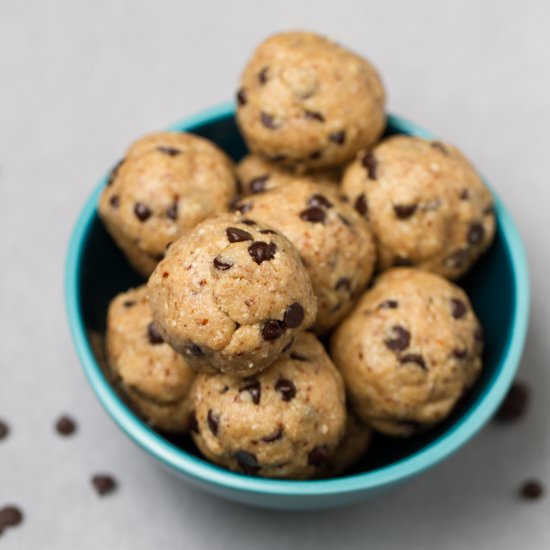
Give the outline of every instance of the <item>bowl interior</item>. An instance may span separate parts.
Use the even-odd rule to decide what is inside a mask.
[[[474,387],[445,422],[427,433],[405,440],[376,436],[371,450],[362,462],[346,475],[376,470],[399,462],[433,444],[461,421],[472,407],[488,392],[499,373],[508,353],[516,315],[516,282],[510,244],[504,237],[502,216],[498,215],[502,207],[497,204],[498,229],[494,244],[489,251],[468,275],[459,282],[468,294],[485,329],[486,343],[483,373]],[[118,293],[145,281],[129,267],[124,257],[105,230],[94,209],[86,228],[80,251],[80,262],[76,283],[77,309],[86,334],[104,334],[107,308],[110,300]],[[246,147],[238,131],[231,112],[227,110],[219,116],[202,123],[186,123],[185,129],[205,137],[215,142],[235,160],[239,160],[246,152]],[[398,118],[389,116],[386,135],[409,133],[424,134]],[[186,452],[199,456],[189,437],[170,438],[171,442]],[[183,125],[176,125],[171,129],[182,129]],[[99,188],[93,197],[98,198]]]

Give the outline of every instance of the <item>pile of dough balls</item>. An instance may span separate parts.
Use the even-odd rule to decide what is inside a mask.
[[[237,93],[236,121],[250,152],[236,165],[214,142],[190,133],[160,132],[137,140],[108,176],[98,210],[108,232],[135,270],[149,280],[114,297],[108,308],[105,353],[109,379],[136,414],[161,433],[189,434],[206,460],[245,475],[290,479],[330,477],[345,474],[368,453],[373,432],[405,439],[442,422],[477,380],[482,368],[483,331],[466,293],[452,281],[466,274],[490,246],[496,230],[491,194],[464,155],[451,144],[405,135],[385,137],[385,92],[379,75],[369,61],[328,39],[309,32],[288,32],[269,37],[255,51],[244,69]]]

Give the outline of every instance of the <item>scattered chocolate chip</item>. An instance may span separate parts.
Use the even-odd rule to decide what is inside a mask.
[[[467,238],[469,245],[477,245],[482,242],[485,232],[484,228],[482,224],[477,222],[473,222],[470,226],[468,230]]]
[[[290,359],[303,362],[309,362],[309,359],[305,356],[296,352],[291,352],[289,356],[291,358]]]
[[[262,441],[268,443],[274,442],[281,439],[283,435],[283,430],[282,426],[279,426],[275,431],[268,435],[262,438]]]
[[[179,203],[175,202],[167,209],[166,214],[166,216],[174,221],[177,220],[178,214],[178,204]]]
[[[272,129],[276,129],[278,126],[273,117],[273,116],[267,113],[263,112],[261,112],[260,118],[263,125],[267,128]]]
[[[368,211],[368,205],[365,194],[360,194],[357,198],[355,202],[355,208],[357,212],[363,216],[366,216]]]
[[[386,300],[380,304],[379,303],[378,309],[394,309],[398,308],[399,303],[395,300],[389,299],[387,300]]]
[[[318,207],[311,207],[304,210],[300,213],[300,218],[305,221],[312,223],[323,223],[326,217],[326,214],[324,210]]]
[[[309,152],[308,158],[311,160],[317,160],[321,158],[322,156],[322,150],[315,150],[310,153]]]
[[[239,388],[239,392],[246,391],[250,393],[253,403],[257,405],[260,403],[261,395],[261,383],[257,380],[252,380],[245,383],[245,385]]]
[[[97,474],[92,477],[92,484],[96,491],[100,496],[104,496],[109,494],[115,491],[117,487],[117,483],[115,479],[110,475],[106,474]]]
[[[255,455],[249,452],[242,450],[235,452],[234,456],[237,463],[243,472],[249,475],[256,475],[261,468],[257,461],[257,459]]]
[[[341,277],[337,282],[334,288],[338,291],[338,290],[342,290],[351,291],[351,279],[347,277]]]
[[[258,75],[258,79],[260,83],[262,85],[266,83],[268,79],[267,80],[268,67],[263,67],[260,71]]]
[[[239,89],[236,95],[238,104],[240,106],[244,106],[247,102],[246,92],[244,88],[240,88],[242,89]]]
[[[333,203],[328,200],[327,197],[322,194],[313,194],[309,199],[307,204],[311,207],[323,207],[328,209],[333,207]]]
[[[512,385],[497,412],[495,416],[495,419],[503,423],[513,422],[525,416],[528,410],[530,393],[528,386],[524,383],[516,380]]]
[[[409,267],[414,265],[414,262],[408,258],[398,255],[394,258],[393,266],[405,267]]]
[[[113,195],[110,199],[109,201],[110,205],[114,208],[118,208],[120,205],[120,197],[117,195]]]
[[[268,320],[264,325],[262,329],[262,336],[264,340],[268,341],[272,341],[277,339],[281,337],[284,331],[284,329],[281,321],[275,320]]]
[[[196,433],[199,433],[199,427],[198,422],[196,416],[196,412],[193,408],[189,413],[188,418],[188,422],[189,430]]]
[[[269,178],[269,174],[265,174],[254,178],[249,182],[249,188],[251,193],[255,194],[260,193],[265,191],[266,184]]]
[[[194,343],[191,343],[187,348],[190,353],[194,356],[198,357],[203,355],[203,351],[200,346]]]
[[[244,202],[237,201],[237,202],[233,204],[231,209],[235,211],[237,211],[243,214],[247,213],[252,207],[252,203],[242,203]]]
[[[339,219],[343,222],[342,223],[348,227],[352,227],[353,226],[351,222],[346,217],[341,214],[338,214]]]
[[[368,178],[372,180],[376,180],[378,176],[377,170],[378,168],[378,163],[376,158],[372,152],[368,152],[362,159],[362,165],[367,171]]]
[[[410,205],[394,205],[394,211],[397,218],[402,219],[408,219],[414,214],[417,209],[418,204],[412,204]]]
[[[304,113],[305,117],[309,119],[314,120],[321,122],[325,122],[325,118],[324,117],[320,112],[307,110]]]
[[[13,505],[9,505],[0,509],[0,536],[6,528],[14,527],[18,525],[23,521],[24,517],[22,512],[19,507]]]
[[[66,415],[62,415],[57,421],[55,425],[56,431],[61,435],[65,436],[72,435],[76,430],[76,424],[74,420],[70,417]]]
[[[213,264],[215,268],[221,271],[225,271],[229,269],[233,266],[233,264],[229,262],[225,262],[220,259],[218,258],[220,257],[216,257],[213,261]]]
[[[395,351],[402,351],[408,348],[410,341],[410,333],[407,329],[400,325],[394,325],[391,330],[392,330],[393,336],[385,340],[385,344],[390,350]]]
[[[254,240],[253,239],[252,235],[248,232],[239,228],[233,227],[228,227],[226,230],[226,234],[229,242],[234,243]]]
[[[410,363],[414,363],[420,366],[421,368],[426,369],[426,364],[424,359],[422,355],[410,353],[411,354],[407,354],[400,356],[399,360],[401,364]]]
[[[149,339],[150,344],[155,345],[162,344],[164,341],[160,333],[157,328],[153,322],[150,322],[147,327],[148,341]]]
[[[451,268],[460,268],[465,265],[466,262],[469,258],[469,253],[468,249],[460,249],[453,253],[444,260],[444,266]]]
[[[0,440],[7,438],[9,434],[10,430],[8,424],[4,421],[0,420]]]
[[[343,145],[345,142],[346,134],[344,130],[336,132],[330,134],[329,136],[329,140],[334,143],[339,145]]]
[[[268,261],[274,258],[275,254],[277,250],[276,244],[272,242],[268,244],[262,241],[255,241],[248,247],[248,251],[253,260],[259,265],[264,261]]]
[[[449,153],[447,149],[444,145],[444,144],[438,141],[432,141],[430,145],[435,149],[439,150],[441,152],[446,155],[450,154]]]
[[[210,409],[207,414],[207,423],[209,428],[211,432],[214,436],[217,436],[219,429],[219,416],[215,415],[211,409]]]
[[[296,328],[301,325],[304,319],[304,310],[302,306],[297,302],[290,304],[286,310],[283,317],[283,321],[284,325],[288,328]]]
[[[134,306],[135,306],[136,303],[135,300],[127,300],[123,302],[123,306],[126,308],[130,308]]]
[[[452,315],[455,319],[459,319],[465,316],[467,312],[467,307],[465,303],[459,299],[453,298],[450,300],[451,304],[451,311]]]
[[[146,221],[152,214],[151,210],[144,204],[139,202],[137,202],[134,207],[134,213],[137,218],[142,222]]]
[[[308,464],[314,466],[319,466],[326,462],[330,456],[329,453],[328,447],[324,445],[314,447],[309,453],[308,456]]]
[[[174,147],[168,146],[160,146],[156,149],[162,153],[172,157],[181,154],[181,150]]]
[[[452,356],[457,359],[461,360],[466,358],[468,354],[468,352],[467,348],[456,348],[452,350]]]
[[[264,234],[270,234],[277,235],[279,234],[275,231],[270,229],[263,229],[259,231],[261,232],[259,233]]]
[[[463,189],[460,194],[459,197],[461,200],[469,200],[470,196],[469,190],[467,189]]]
[[[113,183],[119,170],[123,163],[124,163],[125,159],[123,158],[113,167],[109,175],[109,177],[106,185],[110,187]]]
[[[526,500],[537,500],[541,498],[544,494],[544,487],[541,482],[537,480],[532,479],[525,482],[520,488],[519,493],[520,497]]]
[[[280,393],[283,401],[287,402],[291,400],[295,397],[296,393],[296,387],[294,383],[290,380],[283,378],[277,380],[275,386],[275,390]]]

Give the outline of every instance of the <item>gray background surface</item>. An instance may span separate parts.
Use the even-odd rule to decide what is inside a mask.
[[[267,548],[485,549],[550,548],[550,497],[536,504],[517,500],[516,487],[530,475],[550,482],[550,348],[548,335],[550,252],[548,221],[550,197],[548,177],[550,102],[550,4],[543,1],[329,1],[216,2],[138,1],[52,2],[1,0],[0,5],[0,252],[4,266],[0,273],[0,416],[12,423],[12,436],[0,444],[0,504],[19,502],[27,516],[25,524],[0,538],[0,548],[13,549]],[[63,300],[63,266],[69,234],[79,210],[97,180],[135,137],[232,97],[241,67],[254,46],[269,33],[290,28],[308,28],[328,33],[371,58],[383,72],[392,111],[409,116],[464,149],[494,185],[514,215],[526,242],[532,274],[533,300],[531,326],[521,373],[536,389],[529,418],[510,428],[490,426],[454,458],[396,491],[349,510],[293,514],[255,510],[224,502],[189,488],[161,469],[122,435],[100,407],[83,376],[69,336]],[[122,482],[118,494],[100,501],[88,485],[91,472],[111,470]],[[69,441],[55,436],[51,425],[62,411],[73,413],[80,423],[79,433]]]

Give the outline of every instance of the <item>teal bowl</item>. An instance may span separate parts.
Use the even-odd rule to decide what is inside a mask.
[[[521,239],[509,214],[495,194],[495,204],[498,227],[496,239],[488,253],[460,283],[468,293],[485,329],[486,341],[483,373],[476,385],[446,421],[429,432],[407,440],[399,440],[376,436],[371,451],[355,469],[344,476],[325,480],[295,481],[263,479],[230,472],[209,463],[200,457],[189,438],[170,439],[152,430],[133,413],[109,384],[103,372],[92,341],[105,332],[105,318],[109,300],[119,292],[143,282],[131,269],[104,229],[97,213],[97,203],[107,178],[103,178],[88,200],[79,216],[71,238],[66,265],[66,298],[69,322],[77,352],[89,382],[106,411],[125,433],[146,452],[190,484],[227,499],[259,507],[293,510],[337,507],[361,501],[431,468],[456,451],[471,438],[490,420],[511,384],[520,360],[528,324],[529,296],[528,268]],[[237,161],[247,152],[235,124],[233,104],[214,108],[174,125],[169,129],[193,132],[214,141]],[[433,138],[430,133],[400,117],[389,115],[386,134],[407,134]]]

